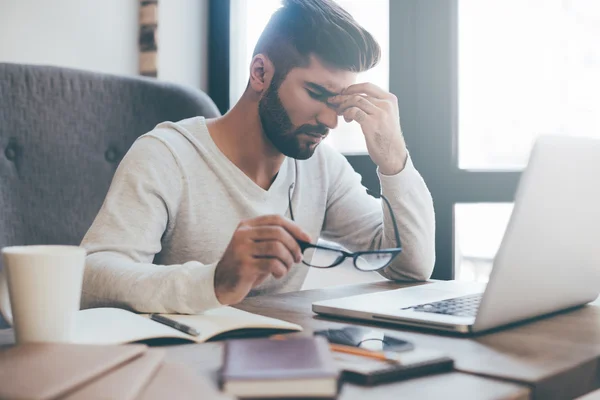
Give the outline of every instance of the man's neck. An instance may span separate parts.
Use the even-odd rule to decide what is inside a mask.
[[[285,158],[264,135],[258,112],[258,107],[255,101],[244,94],[238,102],[227,114],[218,118],[207,120],[207,126],[212,139],[223,154],[227,157],[243,172],[258,185],[266,190],[271,186]]]

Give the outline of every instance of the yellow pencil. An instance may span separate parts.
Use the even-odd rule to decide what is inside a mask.
[[[329,343],[329,347],[331,351],[349,354],[355,355],[362,356],[374,359],[388,361],[393,361],[393,359],[389,358],[385,353],[381,352],[373,351],[365,349],[352,346],[344,345]],[[289,338],[289,335],[276,334],[269,337],[274,340],[285,340]]]
[[[329,346],[331,351],[350,354],[381,360],[388,360],[385,354],[381,352],[372,351],[356,347],[344,345],[330,343]]]

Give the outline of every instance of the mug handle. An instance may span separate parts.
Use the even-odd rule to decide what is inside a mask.
[[[13,319],[10,301],[8,287],[6,267],[0,269],[0,314],[3,318],[9,325],[13,325]]]

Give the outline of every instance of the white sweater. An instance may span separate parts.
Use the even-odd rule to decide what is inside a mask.
[[[276,213],[288,216],[288,188],[294,183],[292,202],[295,222],[314,238],[321,237],[338,243],[352,251],[396,247],[391,220],[382,203],[367,194],[357,174],[342,155],[322,142],[310,159],[301,162],[287,157],[269,191],[259,187],[222,153],[213,141],[202,116],[174,123],[166,121],[137,140],[119,165],[103,205],[82,243],[88,252],[83,285],[82,307],[117,306],[145,312],[195,313],[220,306],[214,291],[214,271],[240,220]],[[431,196],[423,180],[409,158],[403,171],[393,176],[379,175],[383,193],[390,201],[398,224],[403,250],[391,265],[379,272],[386,278],[398,280],[425,280],[430,276],[434,263],[434,214]],[[249,294],[254,295],[299,290],[310,268],[298,263],[281,280],[270,277]]]

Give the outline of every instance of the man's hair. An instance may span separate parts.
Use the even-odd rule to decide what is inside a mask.
[[[339,69],[356,72],[364,72],[377,64],[380,58],[380,47],[372,35],[356,22],[352,16],[332,0],[282,0],[283,6],[273,14],[260,37],[254,51],[254,55],[265,54],[274,65],[277,80],[283,80],[289,71],[296,67],[308,66],[311,55],[315,55],[320,61]]]

